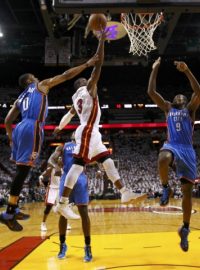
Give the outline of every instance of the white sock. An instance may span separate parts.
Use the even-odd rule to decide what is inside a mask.
[[[121,194],[124,193],[127,189],[125,186],[123,187],[119,190]]]
[[[69,198],[67,197],[65,197],[61,196],[59,203],[68,203],[69,202]]]

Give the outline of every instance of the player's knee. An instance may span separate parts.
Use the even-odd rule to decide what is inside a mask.
[[[167,164],[169,165],[171,164],[173,160],[173,156],[171,152],[167,151],[161,151],[159,154],[158,162],[160,166]]]
[[[73,164],[68,173],[65,179],[65,183],[64,186],[69,188],[72,189],[73,189],[73,188],[76,183],[78,179],[78,178],[83,171],[83,166],[81,165]]]
[[[89,216],[88,213],[88,209],[87,205],[81,205],[79,206],[78,207],[79,213],[82,218],[87,218]]]
[[[102,164],[104,168],[109,179],[114,183],[116,181],[120,179],[120,177],[118,171],[115,166],[114,163],[114,161],[110,158],[109,158],[105,160]]]

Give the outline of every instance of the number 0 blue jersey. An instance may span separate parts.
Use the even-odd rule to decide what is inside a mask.
[[[181,110],[173,108],[172,107],[168,113],[167,119],[168,135],[168,143],[176,144],[191,145],[192,145],[193,127],[192,119],[191,118],[189,112],[187,108],[185,108]]]
[[[47,116],[48,112],[48,105],[47,96],[40,92],[37,88],[37,84],[35,83],[31,83],[21,94],[18,98],[17,106],[21,113],[22,117],[22,121],[26,119],[30,119],[39,121],[40,122],[44,122]]]

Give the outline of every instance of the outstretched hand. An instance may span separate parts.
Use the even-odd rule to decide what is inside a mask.
[[[110,30],[109,27],[106,27],[104,30],[103,27],[101,31],[97,31],[93,30],[93,33],[97,38],[98,39],[102,41],[103,41],[107,40],[105,39],[108,38],[110,34]]]
[[[181,72],[186,72],[184,71],[188,70],[188,67],[186,63],[181,61],[174,61],[174,65],[176,66],[177,70]]]
[[[156,59],[152,66],[152,69],[156,69],[155,68],[160,66],[161,61],[161,57],[157,58],[159,59]]]

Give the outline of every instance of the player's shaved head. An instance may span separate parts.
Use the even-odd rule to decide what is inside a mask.
[[[23,90],[27,88],[30,83],[34,82],[38,82],[38,80],[33,74],[29,73],[24,73],[26,74],[21,75],[18,80],[19,87]]]
[[[80,88],[82,86],[86,86],[87,84],[87,79],[82,77],[82,78],[77,79],[74,83],[74,89],[76,90]]]

